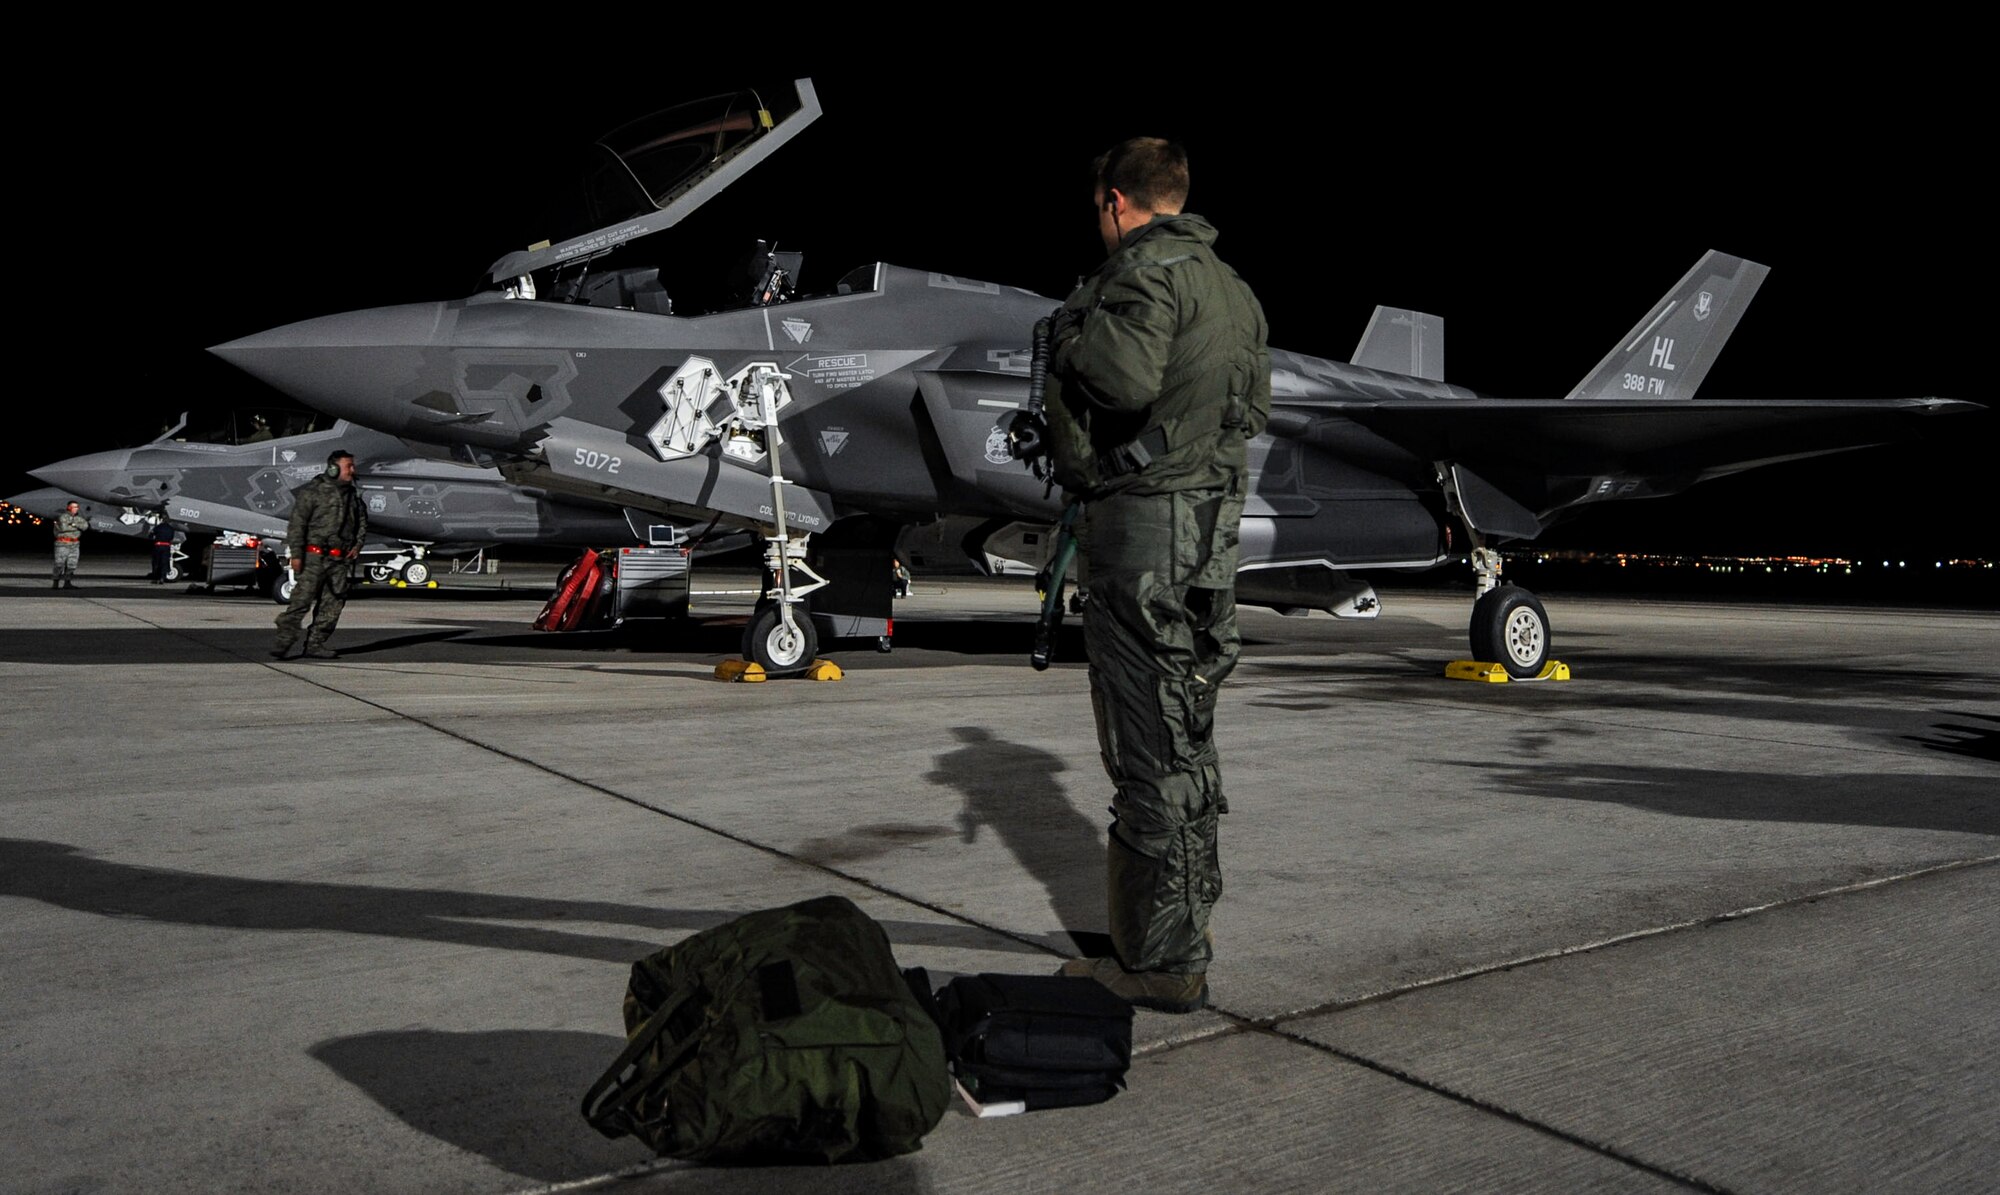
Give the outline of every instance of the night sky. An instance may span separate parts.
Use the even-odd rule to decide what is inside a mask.
[[[205,346],[312,315],[468,294],[501,253],[553,235],[552,198],[573,182],[572,159],[602,132],[651,110],[743,85],[788,97],[791,78],[812,75],[827,115],[694,218],[632,250],[668,279],[724,264],[760,236],[804,252],[807,293],[874,259],[1061,294],[1100,259],[1086,171],[1095,153],[1129,134],[1168,135],[1189,147],[1195,210],[1219,226],[1219,249],[1261,296],[1277,346],[1345,360],[1377,302],[1445,316],[1448,379],[1497,396],[1560,397],[1710,247],[1764,262],[1773,270],[1702,389],[1702,398],[1944,396],[1996,403],[1974,361],[1991,357],[1991,191],[1976,176],[1994,157],[1989,95],[1961,73],[1927,59],[1862,70],[1838,61],[1761,67],[1755,51],[1710,52],[1653,72],[1645,88],[1596,62],[1461,50],[1447,60],[1264,44],[1253,64],[1225,53],[1172,84],[1047,63],[1010,71],[1019,38],[996,39],[990,59],[876,56],[795,52],[710,54],[744,67],[686,69],[665,42],[613,64],[603,48],[565,58],[403,44],[292,58],[158,54],[109,74],[119,102],[103,117],[31,124],[15,174],[40,222],[15,231],[45,375],[0,468],[5,493],[33,485],[24,469],[63,456],[143,439],[178,407],[267,404],[269,393],[203,352]],[[1602,507],[1551,534],[1556,545],[1749,553],[2000,555],[1988,513],[1995,417],[1950,422],[1935,442],[1775,467],[1662,501]]]

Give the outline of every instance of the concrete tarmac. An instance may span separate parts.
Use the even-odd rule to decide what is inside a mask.
[[[632,959],[746,911],[839,892],[882,921],[905,967],[1043,973],[1101,932],[1105,805],[1078,635],[1049,673],[1027,667],[1033,594],[1024,581],[924,580],[897,608],[895,651],[835,650],[844,681],[721,684],[711,669],[736,649],[744,598],[699,599],[695,624],[671,636],[533,633],[536,589],[357,590],[326,662],[267,660],[272,603],[139,583],[143,562],[87,556],[78,591],[50,592],[41,557],[0,557],[0,928],[0,1191],[1057,1191],[1990,1191],[2000,1148],[2000,614],[1548,598],[1558,655],[1577,673],[1569,684],[1481,685],[1440,676],[1463,653],[1466,598],[1392,591],[1372,624],[1244,611],[1245,659],[1221,698],[1219,740],[1230,792],[1210,1010],[1182,1018],[1140,1013],[1129,1090],[1101,1106],[982,1121],[953,1110],[913,1156],[835,1170],[690,1167],[596,1135],[576,1105],[623,1040],[618,1006]]]

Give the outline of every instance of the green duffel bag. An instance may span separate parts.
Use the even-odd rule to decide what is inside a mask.
[[[917,1150],[948,1104],[951,1089],[940,1032],[897,967],[884,930],[850,901],[832,896],[745,915],[636,962],[623,1006],[629,1044],[582,1101],[585,1118],[608,1138],[633,1134],[664,1156],[700,1161],[833,1162],[882,1158]]]

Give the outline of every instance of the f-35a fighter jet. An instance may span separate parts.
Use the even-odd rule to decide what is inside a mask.
[[[64,511],[68,502],[79,504],[79,513],[87,517],[90,532],[136,538],[149,535],[155,520],[122,505],[95,501],[86,496],[56,487],[44,487],[9,496],[5,502],[44,520],[51,520]]]
[[[139,535],[161,516],[191,530],[233,533],[261,541],[273,598],[287,597],[283,549],[295,488],[319,475],[331,450],[344,449],[358,458],[356,484],[369,511],[370,542],[361,565],[374,579],[422,584],[428,577],[428,555],[452,555],[494,545],[523,543],[591,546],[680,542],[681,534],[669,523],[645,512],[597,503],[562,502],[507,482],[495,470],[420,456],[394,437],[340,420],[317,418],[318,428],[283,435],[285,413],[248,414],[190,432],[185,418],[149,444],[73,457],[31,470],[35,478],[99,504]]]
[[[211,351],[307,404],[410,440],[443,444],[518,483],[688,519],[714,517],[765,536],[770,589],[746,636],[746,652],[774,673],[809,665],[819,634],[877,634],[889,611],[892,546],[899,527],[954,515],[1005,525],[1053,522],[1061,501],[1009,454],[1005,423],[1028,399],[1031,328],[1056,300],[1005,286],[885,264],[863,265],[818,294],[799,289],[800,255],[760,251],[737,282],[735,305],[701,314],[677,314],[658,268],[610,268],[606,254],[681,220],[820,114],[810,81],[798,81],[796,108],[778,118],[752,96],[726,97],[662,114],[609,135],[597,193],[634,186],[633,215],[569,240],[507,255],[489,268],[486,289],[465,299],[374,309],[314,319],[217,346]],[[1563,398],[1495,399],[1443,380],[1443,321],[1416,311],[1378,309],[1350,363],[1272,350],[1274,408],[1268,431],[1254,443],[1237,595],[1242,602],[1372,616],[1376,598],[1350,571],[1433,567],[1468,547],[1481,583],[1472,618],[1473,656],[1534,676],[1551,648],[1547,619],[1532,593],[1498,583],[1497,543],[1533,539],[1566,513],[1596,502],[1659,496],[1753,466],[1906,438],[1928,421],[1975,405],[1936,398],[1869,401],[1699,400],[1691,397],[1762,279],[1765,266],[1710,252]]]

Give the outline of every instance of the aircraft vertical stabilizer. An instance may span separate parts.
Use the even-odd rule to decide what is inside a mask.
[[[1412,310],[1377,305],[1350,362],[1361,367],[1435,381],[1444,381],[1444,321],[1442,317]]]
[[[1691,398],[1768,271],[1767,266],[1711,250],[1567,396],[1571,399],[1662,399]]]

